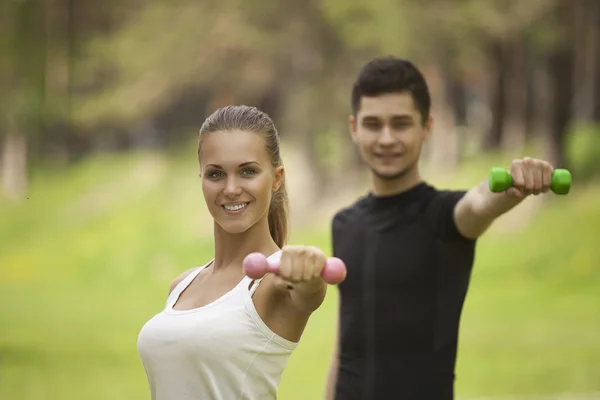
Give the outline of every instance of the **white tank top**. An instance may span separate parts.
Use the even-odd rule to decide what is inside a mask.
[[[270,330],[258,315],[251,298],[260,281],[256,281],[250,289],[251,278],[244,277],[236,287],[211,303],[199,308],[177,311],[173,307],[182,292],[209,263],[196,269],[177,285],[168,297],[165,309],[147,322],[141,330],[138,339],[138,350],[147,376],[152,400],[233,400],[237,399],[258,400],[276,399],[279,383],[290,356],[298,344],[280,337]],[[281,251],[270,255],[269,260],[281,257]]]

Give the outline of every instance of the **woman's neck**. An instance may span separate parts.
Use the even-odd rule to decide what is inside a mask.
[[[228,233],[215,222],[214,225],[215,253],[213,265],[213,270],[218,270],[234,266],[241,267],[244,257],[253,252],[259,252],[268,257],[270,255],[280,250],[270,235],[267,218],[265,217],[259,221],[245,232],[237,234]]]

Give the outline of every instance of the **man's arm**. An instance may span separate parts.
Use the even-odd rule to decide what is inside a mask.
[[[335,339],[333,351],[331,360],[327,376],[325,391],[325,400],[334,400],[335,396],[335,388],[337,383],[339,360],[339,312],[340,311],[336,312],[337,317],[335,318],[336,322],[335,333]],[[340,299],[338,294],[338,303]]]
[[[514,185],[503,193],[492,193],[489,189],[487,179],[467,192],[463,198],[459,200],[454,209],[454,221],[459,232],[467,238],[474,239],[482,235],[489,227],[495,219],[517,205],[527,196],[531,194],[535,195],[548,192],[550,188],[551,177],[553,169],[551,165],[545,161],[525,157],[521,160],[513,160],[510,170]]]

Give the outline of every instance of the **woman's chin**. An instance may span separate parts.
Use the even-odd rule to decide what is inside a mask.
[[[243,221],[227,221],[225,222],[218,223],[219,225],[226,233],[234,235],[235,234],[240,234],[244,233],[250,229],[254,225]]]

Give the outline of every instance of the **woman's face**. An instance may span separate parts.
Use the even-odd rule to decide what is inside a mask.
[[[265,140],[261,135],[255,132],[237,131],[220,131],[207,134],[202,138],[200,153],[200,165],[202,181],[202,189],[208,209],[217,224],[225,231],[232,234],[245,232],[263,218],[267,218],[272,195],[282,183],[284,174],[283,167],[273,167],[267,150]]]

